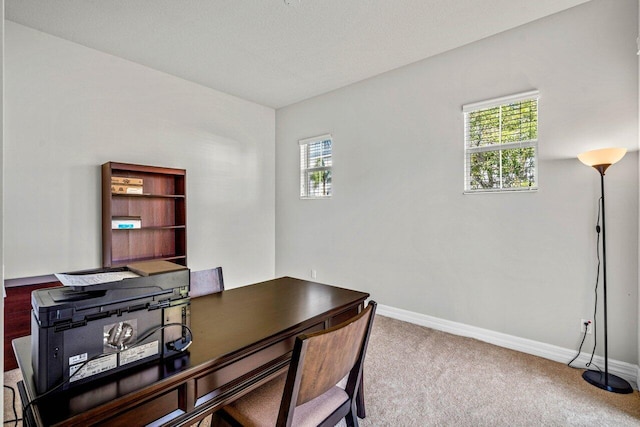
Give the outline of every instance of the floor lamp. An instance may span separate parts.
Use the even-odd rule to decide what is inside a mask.
[[[611,392],[627,394],[633,391],[629,383],[625,380],[608,372],[608,352],[607,329],[607,285],[606,262],[605,205],[604,180],[605,172],[608,167],[622,159],[626,152],[625,148],[609,148],[596,150],[586,152],[578,155],[578,159],[583,163],[594,168],[600,173],[601,181],[602,247],[602,253],[604,312],[603,311],[604,327],[604,372],[597,370],[588,370],[583,373],[583,378],[592,385]]]

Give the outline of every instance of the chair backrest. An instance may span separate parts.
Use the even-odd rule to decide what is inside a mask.
[[[189,296],[194,297],[220,292],[224,290],[224,285],[222,267],[219,267],[210,269],[198,271],[190,271],[190,287]]]
[[[345,389],[350,400],[354,399],[361,379],[363,363],[377,304],[371,300],[366,308],[356,316],[334,327],[314,333],[301,335],[296,338],[291,364],[288,373],[278,419],[278,425],[289,425],[292,418],[295,407],[303,404],[323,394],[333,387],[348,374],[347,384]]]

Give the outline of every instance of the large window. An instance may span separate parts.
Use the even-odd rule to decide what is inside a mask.
[[[300,150],[300,198],[330,198],[332,193],[332,139],[331,135],[324,135],[316,137],[299,140]]]
[[[465,129],[465,192],[528,191],[537,189],[538,93],[534,91],[463,106]]]

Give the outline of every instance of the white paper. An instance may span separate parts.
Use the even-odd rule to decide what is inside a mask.
[[[130,271],[118,271],[116,272],[111,272],[88,274],[66,274],[56,273],[55,276],[64,286],[88,286],[118,281],[128,278],[141,277],[137,274]]]

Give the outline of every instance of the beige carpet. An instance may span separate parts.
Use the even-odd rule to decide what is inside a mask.
[[[640,394],[620,395],[603,391],[585,382],[580,371],[559,363],[498,347],[472,339],[452,335],[377,315],[365,364],[365,389],[368,417],[360,422],[361,426],[619,426],[640,426]],[[5,420],[12,419],[10,392],[5,392]],[[17,371],[5,372],[5,384],[12,385],[19,376]]]
[[[563,364],[499,347],[472,339],[456,336],[377,315],[365,364],[365,391],[368,417],[362,421],[361,426],[640,426],[640,396],[637,391],[629,395],[620,395],[603,391],[587,383],[581,376],[582,371],[570,368]]]

